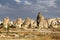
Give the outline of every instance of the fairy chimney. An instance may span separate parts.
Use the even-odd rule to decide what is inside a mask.
[[[44,28],[44,27],[48,28],[47,20],[45,20],[44,16],[39,12],[37,16],[37,25],[40,29],[41,27]]]
[[[3,19],[3,25],[6,29],[8,26],[10,21],[9,17],[7,17]]]
[[[31,28],[37,28],[37,25],[36,20],[31,20]]]
[[[15,27],[21,28],[21,23],[22,25],[23,21],[21,18],[19,18],[13,23],[17,26]]]
[[[25,21],[24,21],[22,26],[26,28],[28,27],[31,22],[31,19],[28,17],[26,17]]]
[[[44,20],[44,18],[40,12],[39,12],[37,16],[37,26],[39,26],[41,20]]]

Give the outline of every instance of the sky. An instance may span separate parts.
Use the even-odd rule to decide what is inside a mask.
[[[54,17],[52,18],[59,17],[60,17],[60,0],[0,0],[0,20],[6,17],[8,17],[13,20],[19,17],[20,17],[24,19],[27,17],[29,17],[33,19],[36,19],[36,17],[39,11],[40,13],[41,11],[41,15],[42,13],[44,17],[49,18]]]

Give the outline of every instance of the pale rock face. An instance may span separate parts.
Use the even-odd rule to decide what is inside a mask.
[[[55,18],[51,18],[47,20],[48,22],[49,27],[50,26],[52,21],[56,19]]]
[[[21,24],[15,26],[19,27],[17,28],[21,28]]]
[[[41,20],[39,26],[40,27],[44,27],[43,24],[44,24],[44,20]]]
[[[58,27],[60,27],[60,17],[59,19],[58,17],[57,22]]]
[[[3,21],[0,21],[0,25],[2,22]]]
[[[10,24],[13,24],[12,20],[11,22],[10,20]]]
[[[53,25],[53,28],[58,28],[58,26],[57,25]]]
[[[60,24],[60,18],[57,18],[57,20]]]
[[[53,20],[51,24],[53,28],[58,28],[57,21],[55,20]]]
[[[57,28],[58,27],[56,18],[51,18],[49,19],[48,20],[48,24],[50,27],[50,24],[53,28]]]
[[[60,24],[60,18],[51,18],[47,20],[48,22],[48,26],[50,26],[50,24],[53,28],[57,28],[60,27],[60,26],[56,24]]]
[[[10,20],[7,16],[5,19],[4,17],[3,24],[6,29],[7,28],[9,24]]]
[[[31,22],[31,20],[28,16],[23,23],[23,26],[27,28]]]
[[[6,28],[9,26],[5,25],[5,29]]]
[[[33,28],[37,27],[37,24],[35,20],[31,20],[31,28]]]
[[[21,23],[22,25],[23,21],[21,18],[18,18],[15,22],[14,24],[19,28],[21,28]]]
[[[47,28],[48,28],[48,25],[47,20],[44,20],[44,27]]]
[[[13,21],[10,21],[10,22],[9,26],[13,25]]]
[[[39,26],[42,28],[48,28],[48,24],[46,20],[44,20],[40,22]]]
[[[29,25],[31,21],[31,20],[28,16],[25,20],[25,24]]]
[[[47,20],[45,20],[44,16],[42,16],[39,12],[37,16],[37,20],[39,23],[39,27],[42,28],[48,28]]]

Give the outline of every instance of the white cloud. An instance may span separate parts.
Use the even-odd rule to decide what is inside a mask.
[[[14,0],[15,2],[20,3],[22,1],[18,0]]]
[[[5,5],[0,4],[0,8],[7,8],[7,6],[3,6]]]
[[[4,5],[0,4],[0,8],[5,9],[13,9],[8,6],[9,5]]]
[[[27,1],[23,1],[25,2],[25,5],[31,5],[32,3]]]
[[[1,7],[2,7],[1,3],[0,6]]]
[[[37,3],[32,6],[32,10],[34,8],[35,11],[39,11],[46,12],[50,12],[48,11],[52,9],[50,8],[56,8],[56,7],[55,3],[56,5],[55,1],[57,0],[37,0]]]
[[[0,4],[0,14],[5,14],[10,12],[11,11],[16,10],[14,8],[10,8],[8,5],[4,5]]]
[[[55,3],[56,5],[55,1],[57,0],[38,0],[37,3],[43,4],[48,6],[51,7],[56,7]]]

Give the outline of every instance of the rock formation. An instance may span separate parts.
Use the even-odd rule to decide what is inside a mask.
[[[36,21],[31,19],[31,22],[30,27],[33,28],[39,28],[37,26],[37,22]]]
[[[37,23],[37,25],[38,27],[41,19],[40,16],[41,18],[40,11],[37,16],[37,21],[36,19]]]
[[[8,17],[4,18],[2,24],[3,22],[3,27],[7,28],[9,28],[7,27],[12,25],[16,27],[17,28],[39,28],[39,29],[53,27],[51,28],[56,28],[60,27],[60,18],[46,18],[39,12],[37,16],[37,19],[36,20],[30,19],[28,16],[24,21],[20,18],[18,18],[18,19],[14,21],[10,21],[10,19]]]
[[[39,26],[41,28],[48,28],[47,20],[45,20],[44,16],[42,16],[40,12],[39,12],[37,16],[37,26]]]
[[[21,23],[22,25],[23,21],[21,18],[19,18],[13,22],[14,24],[17,28],[21,28]]]
[[[3,19],[3,27],[8,28],[8,26],[10,22],[10,21],[9,17],[7,17]]]
[[[55,37],[55,35],[59,35],[59,32],[58,31],[60,31],[60,18],[45,18],[40,12],[38,13],[37,18],[36,20],[30,19],[28,16],[25,20],[22,20],[22,18],[18,18],[15,20],[14,21],[10,21],[9,17],[4,18],[2,22],[0,22],[0,36],[1,38],[5,38],[5,39],[8,38],[9,40],[10,38],[14,39],[14,38],[18,38],[19,39],[19,38],[32,38],[32,37],[34,38],[34,37],[39,37],[40,38],[40,36],[43,37],[42,40],[45,38],[45,36],[47,35],[46,39],[49,40],[49,39],[47,39],[48,35],[49,37],[54,38],[55,37],[55,38],[58,37],[59,38],[59,36],[57,36]],[[58,32],[58,34],[54,34]],[[4,28],[6,29],[4,30]],[[52,35],[54,35],[52,36]],[[44,36],[44,37],[43,36]],[[38,39],[37,39],[38,40]],[[40,39],[39,40],[40,40]]]
[[[29,24],[30,26],[31,20],[29,17],[26,17],[25,21],[23,22],[22,27],[27,28],[28,28]]]
[[[57,25],[57,21],[56,20],[52,20],[51,25],[53,28],[57,28],[58,26]]]

